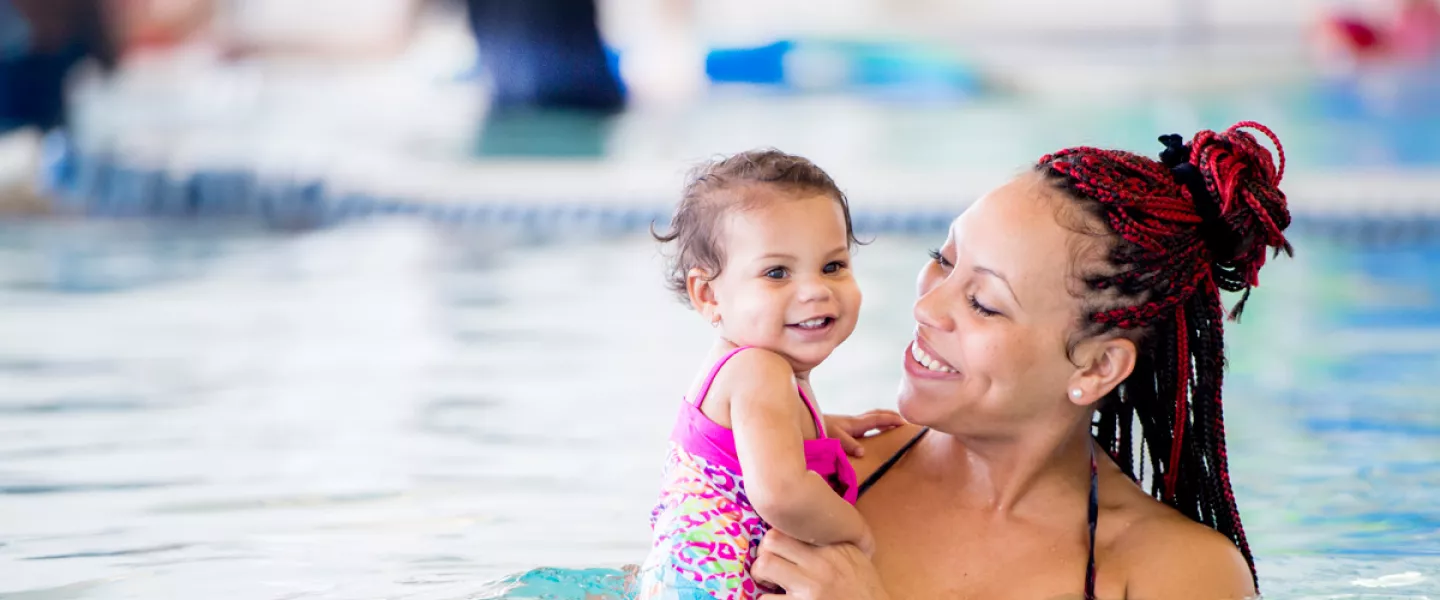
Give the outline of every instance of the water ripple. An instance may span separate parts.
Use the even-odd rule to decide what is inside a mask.
[[[166,488],[198,484],[198,480],[178,480],[163,482],[126,482],[102,483],[46,484],[0,484],[0,495],[27,495],[68,494],[100,492],[129,491]]]
[[[19,404],[0,404],[0,415],[66,414],[75,413],[120,413],[170,408],[175,405],[168,404],[133,396],[66,396],[38,402]]]
[[[162,505],[149,510],[153,513],[192,514],[237,512],[283,508],[321,508],[341,505],[373,502],[398,498],[404,495],[399,492],[364,492],[348,494],[280,496],[265,498],[222,500],[182,504]]]
[[[105,551],[89,551],[52,555],[25,557],[21,560],[37,561],[83,558],[117,557],[150,554],[179,550],[191,547],[193,544],[170,544],[166,545]]]

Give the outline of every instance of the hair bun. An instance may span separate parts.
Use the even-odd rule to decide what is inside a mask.
[[[1203,176],[1206,189],[1218,208],[1218,220],[1211,218],[1211,226],[1224,231],[1216,240],[1229,247],[1216,252],[1216,284],[1228,291],[1242,291],[1258,284],[1258,271],[1266,263],[1267,248],[1293,255],[1293,248],[1283,234],[1291,221],[1286,198],[1278,187],[1284,172],[1285,154],[1278,137],[1268,128],[1256,122],[1243,121],[1220,133],[1206,130],[1196,134],[1191,142],[1189,161]],[[1274,144],[1279,157],[1278,169],[1270,151],[1244,128],[1256,129],[1266,135]],[[1243,299],[1232,312],[1232,317],[1238,315],[1243,305]]]

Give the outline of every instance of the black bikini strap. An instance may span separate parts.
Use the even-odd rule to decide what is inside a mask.
[[[1098,466],[1093,443],[1090,443],[1090,490],[1088,508],[1089,549],[1085,586],[1085,600],[1094,600],[1096,569],[1095,556],[1096,534],[1098,519]]]
[[[899,461],[931,428],[925,427],[895,453],[886,460],[879,468],[868,476],[864,482],[859,486],[857,495],[862,495]]]

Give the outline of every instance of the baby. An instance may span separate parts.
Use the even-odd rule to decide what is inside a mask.
[[[828,437],[809,381],[811,373],[853,332],[861,305],[861,293],[851,271],[851,252],[856,243],[846,198],[826,172],[802,157],[769,150],[745,152],[706,164],[692,173],[668,232],[655,238],[674,247],[668,285],[715,328],[716,344],[681,408],[673,431],[660,498],[652,513],[653,546],[638,576],[639,599],[750,599],[764,593],[748,575],[763,535],[771,526],[811,544],[853,543],[869,554],[873,544],[869,529],[854,507],[857,480],[838,439]]]

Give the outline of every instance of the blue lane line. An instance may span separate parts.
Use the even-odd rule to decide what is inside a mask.
[[[243,170],[206,170],[179,177],[161,170],[144,170],[120,164],[106,156],[76,154],[62,137],[47,138],[40,182],[61,198],[61,209],[97,217],[235,219],[254,219],[286,229],[322,227],[376,216],[417,218],[456,227],[495,226],[533,230],[561,229],[623,234],[646,231],[653,223],[662,228],[668,219],[667,211],[653,203],[605,204],[478,201],[474,203],[440,204],[419,200],[376,197],[361,193],[332,194],[321,181],[269,180]],[[1291,231],[1365,245],[1431,245],[1440,240],[1440,210],[1433,214],[1386,216],[1355,214],[1325,215],[1296,215]],[[852,222],[858,234],[943,235],[954,215],[934,209],[855,209]]]

